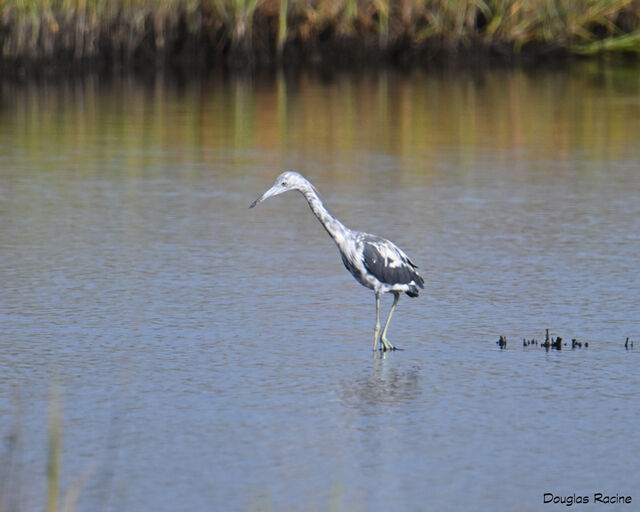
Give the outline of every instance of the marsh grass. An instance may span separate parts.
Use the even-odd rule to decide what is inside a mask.
[[[59,389],[56,387],[51,390],[49,401],[46,480],[46,494],[43,500],[43,509],[47,512],[72,512],[76,510],[79,497],[85,484],[86,474],[75,479],[63,493],[62,488],[63,437],[64,438],[60,396]],[[3,432],[4,438],[4,444],[3,449],[0,453],[0,512],[19,512],[27,509],[27,504],[23,500],[22,491],[26,489],[27,482],[34,483],[32,478],[24,479],[22,472],[22,454],[23,444],[20,415],[16,413],[14,423],[8,432]]]
[[[98,61],[108,65],[136,62],[149,63],[179,60],[196,61],[209,65],[214,62],[244,61],[270,64],[296,57],[302,59],[334,49],[358,55],[357,49],[365,49],[376,58],[404,51],[415,54],[476,51],[480,48],[496,53],[516,54],[527,51],[557,49],[567,53],[590,55],[606,52],[640,52],[640,0],[5,0],[0,3],[0,55],[3,62],[75,62]]]

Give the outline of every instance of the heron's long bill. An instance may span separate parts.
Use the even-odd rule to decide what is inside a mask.
[[[268,190],[260,197],[255,200],[249,207],[249,208],[253,208],[263,201],[269,198],[280,193],[282,191],[275,187],[273,187]]]

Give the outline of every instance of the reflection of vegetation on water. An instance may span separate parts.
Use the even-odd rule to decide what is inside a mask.
[[[177,87],[159,79],[151,86],[144,86],[131,79],[107,84],[89,78],[80,86],[74,83],[44,88],[22,84],[0,84],[0,97],[14,98],[1,106],[3,119],[0,133],[21,134],[14,154],[30,160],[35,168],[65,148],[60,157],[70,160],[79,174],[90,174],[104,164],[115,172],[134,174],[159,165],[180,173],[183,161],[202,160],[206,169],[220,167],[221,158],[244,159],[247,165],[264,170],[265,181],[286,163],[279,160],[282,148],[295,148],[301,156],[321,153],[326,171],[346,177],[350,168],[362,165],[358,151],[400,156],[410,172],[425,174],[439,170],[438,153],[444,145],[455,145],[459,168],[471,167],[480,158],[501,158],[518,176],[518,160],[530,158],[540,162],[540,171],[558,175],[574,172],[561,164],[577,151],[585,153],[593,163],[623,158],[640,138],[640,75],[635,67],[605,67],[590,61],[565,72],[498,71],[482,73],[433,74],[416,71],[408,75],[390,72],[354,76],[338,75],[329,83],[312,80],[306,72],[295,78],[251,82],[241,78],[198,80]],[[144,148],[140,151],[125,151],[121,148]]]
[[[25,59],[67,62],[98,58],[111,64],[117,63],[196,60],[201,63],[222,61],[271,63],[282,57],[286,60],[304,60],[321,56],[356,59],[384,54],[414,56],[474,52],[479,48],[513,55],[521,51],[558,49],[572,53],[589,54],[613,51],[640,52],[640,2],[628,0],[192,0],[7,0],[0,3],[0,28],[1,58],[6,61]]]

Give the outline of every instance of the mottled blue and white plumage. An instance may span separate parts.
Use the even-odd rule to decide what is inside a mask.
[[[338,247],[345,266],[358,282],[374,291],[376,298],[376,325],[374,331],[374,350],[377,350],[379,340],[381,350],[392,350],[396,348],[387,340],[386,335],[390,320],[399,300],[400,294],[404,292],[411,297],[417,297],[420,289],[424,287],[424,280],[417,271],[417,267],[401,249],[388,240],[367,233],[351,230],[329,214],[312,184],[298,172],[284,172],[276,180],[273,186],[259,198],[250,205],[250,209],[266,199],[290,190],[298,190],[305,196],[310,208]],[[380,298],[383,293],[394,293],[394,301],[381,334],[379,318],[380,310]]]

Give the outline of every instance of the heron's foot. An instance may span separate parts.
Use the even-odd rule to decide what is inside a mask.
[[[390,351],[397,350],[397,348],[392,344],[384,337],[380,338],[381,347],[381,351]]]

